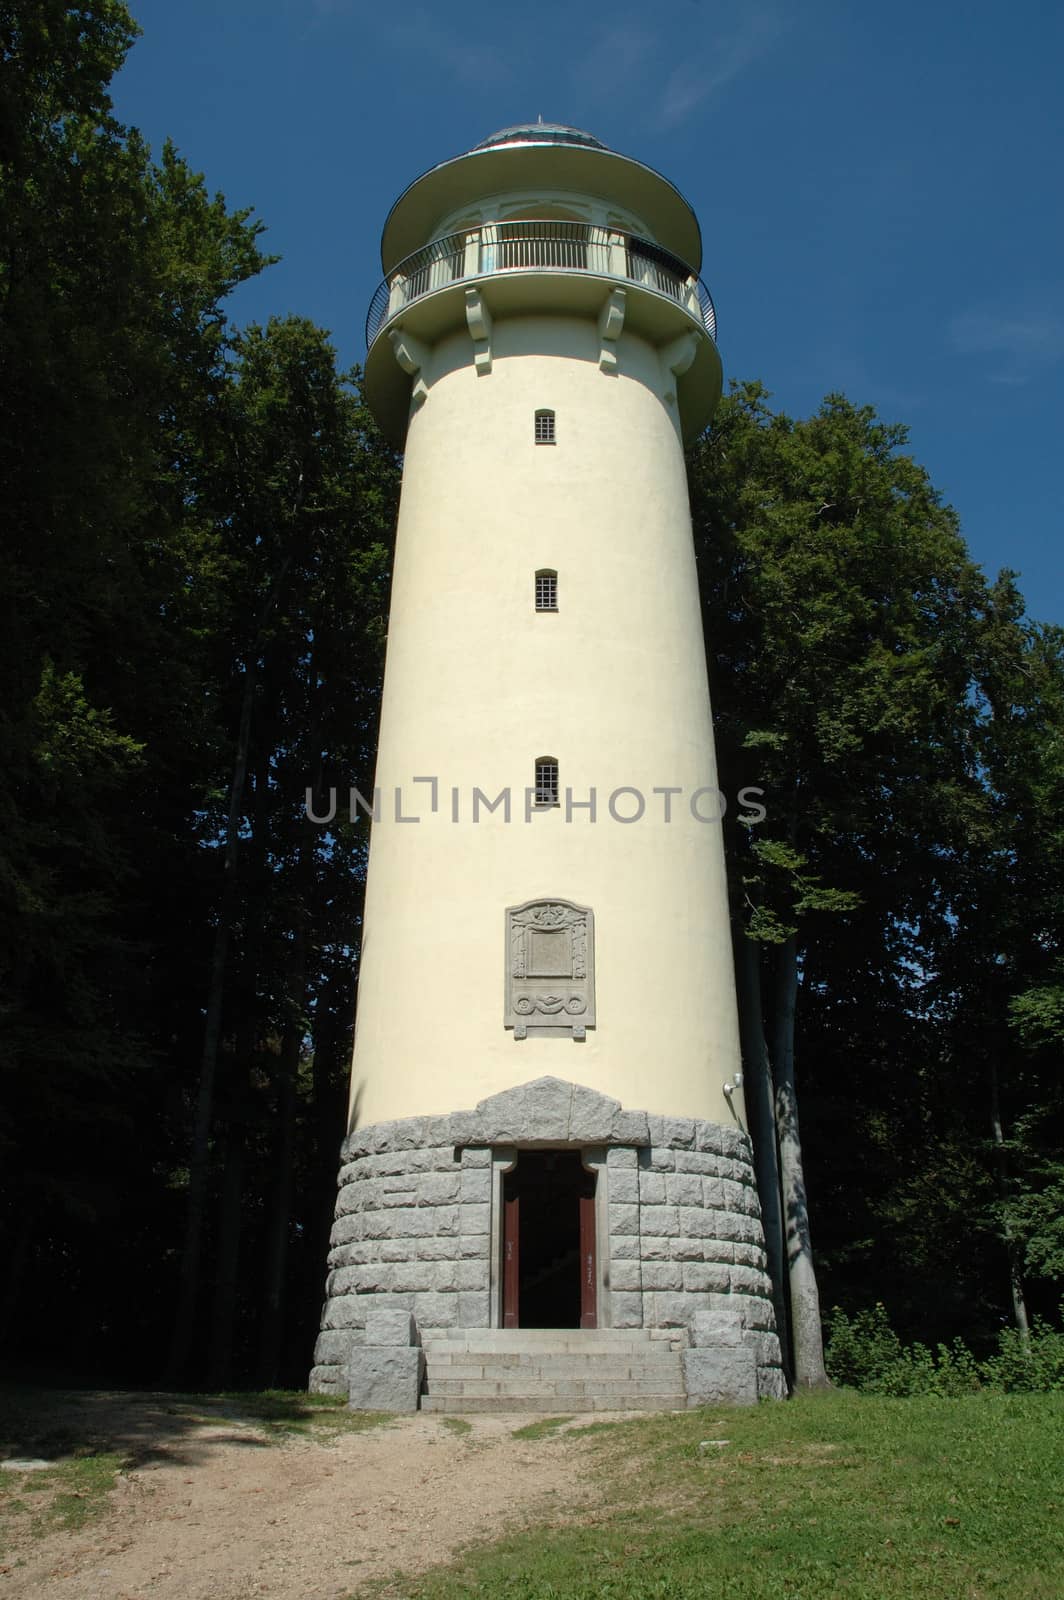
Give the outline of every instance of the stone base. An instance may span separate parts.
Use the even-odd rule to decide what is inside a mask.
[[[420,1347],[398,1347],[366,1346],[353,1351],[348,1367],[348,1402],[351,1409],[393,1412],[417,1411],[425,1370],[425,1355]]]
[[[546,1077],[489,1098],[470,1111],[375,1125],[356,1130],[344,1143],[324,1309],[309,1387],[316,1392],[359,1394],[356,1404],[398,1410],[397,1404],[363,1398],[388,1386],[372,1362],[360,1366],[370,1312],[405,1312],[422,1329],[485,1329],[492,1325],[492,1220],[500,1198],[493,1188],[492,1148],[594,1148],[605,1154],[598,1181],[605,1189],[598,1243],[602,1274],[598,1311],[600,1328],[682,1331],[691,1339],[688,1392],[695,1404],[783,1395],[784,1390],[749,1140],[741,1129],[633,1111],[582,1086]]]
[[[752,1336],[747,1335],[745,1340],[734,1345],[689,1349],[682,1356],[683,1373],[688,1407],[693,1408],[721,1403],[738,1404],[755,1404],[758,1398],[757,1353]]]

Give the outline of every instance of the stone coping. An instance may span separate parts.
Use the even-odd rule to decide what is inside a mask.
[[[708,1121],[624,1109],[620,1102],[588,1087],[550,1076],[545,1076],[483,1099],[473,1110],[379,1122],[356,1130],[345,1139],[340,1153],[344,1163],[380,1152],[448,1145],[453,1147],[515,1145],[525,1148],[548,1148],[563,1145],[653,1147],[669,1149],[692,1149],[749,1159],[750,1143],[745,1131]]]

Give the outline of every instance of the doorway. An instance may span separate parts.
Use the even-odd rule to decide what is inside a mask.
[[[520,1151],[516,1165],[503,1178],[503,1220],[502,1325],[507,1328],[592,1328],[597,1327],[595,1215],[595,1174],[585,1170],[579,1150]]]

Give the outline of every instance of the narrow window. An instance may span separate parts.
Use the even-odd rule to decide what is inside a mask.
[[[555,424],[555,414],[553,410],[542,409],[535,412],[534,423],[534,440],[537,445],[544,444],[552,444],[556,443]]]
[[[549,569],[541,569],[535,573],[535,608],[537,612],[556,612],[558,608],[557,587],[557,572]]]
[[[543,757],[535,761],[535,804],[542,806],[555,806],[559,804],[559,765],[554,757]]]

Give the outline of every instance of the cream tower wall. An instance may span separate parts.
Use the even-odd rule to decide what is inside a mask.
[[[742,1093],[723,1094],[740,1069],[721,825],[692,816],[692,797],[717,785],[684,462],[671,375],[653,346],[625,330],[617,344],[617,371],[601,371],[595,321],[544,314],[495,320],[490,373],[475,370],[468,334],[448,336],[429,352],[419,375],[427,394],[413,409],[406,445],[377,772],[382,814],[372,831],[349,1126],[444,1113],[549,1073],[648,1111],[733,1124]],[[503,1024],[504,908],[539,897],[564,897],[594,910],[597,1024],[583,1041],[535,1035],[520,1041]],[[526,814],[526,790],[542,755],[559,760],[562,805]],[[558,613],[534,611],[534,573],[541,567],[558,570]],[[610,815],[609,797],[619,789],[637,789],[647,804],[642,819],[626,824]],[[557,444],[533,444],[533,415],[539,407],[556,412]],[[490,799],[509,788],[512,810],[471,816],[475,788]],[[637,796],[625,792],[614,803],[623,817],[638,809]],[[716,817],[715,793],[696,800],[701,816]],[[581,805],[596,790],[597,820]],[[567,821],[566,790],[577,805]]]

